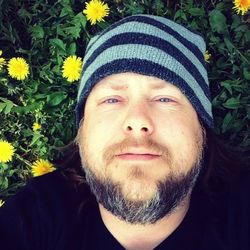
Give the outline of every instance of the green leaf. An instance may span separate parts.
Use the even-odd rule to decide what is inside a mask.
[[[57,1],[60,2],[63,6],[66,5],[66,6],[71,4],[71,1],[69,0],[61,0]]]
[[[204,16],[205,14],[205,10],[202,8],[191,8],[187,11],[193,16]]]
[[[187,0],[187,6],[189,9],[192,5],[193,7],[193,0]]]
[[[223,2],[218,2],[220,3],[216,4],[216,9],[221,11],[225,9],[225,3]]]
[[[233,18],[233,22],[231,26],[232,29],[235,29],[241,25],[241,21],[239,16],[238,15],[234,15]]]
[[[66,34],[71,36],[76,39],[80,37],[80,35],[81,29],[79,25],[75,25],[77,26],[68,27],[63,30],[67,33]]]
[[[228,33],[227,29],[226,18],[222,13],[222,12],[216,9],[215,9],[209,13],[209,19],[210,25],[212,29],[213,32],[217,32],[221,34],[223,34]]]
[[[23,18],[25,19],[26,18],[31,19],[32,15],[25,9],[21,8],[22,9],[18,10],[18,15]]]
[[[5,176],[0,176],[0,181],[1,185],[0,183],[0,189],[4,189],[8,188],[9,182],[7,177]]]
[[[97,26],[100,27],[102,29],[106,29],[109,25],[107,22],[103,21],[99,22],[98,21]]]
[[[71,43],[67,48],[67,54],[70,55],[74,55],[76,52],[76,43]]]
[[[45,35],[43,27],[36,25],[37,26],[33,26],[29,27],[28,32],[31,33],[32,38],[36,39],[40,39],[44,38],[44,33]]]
[[[30,146],[31,146],[37,142],[41,137],[42,139],[42,135],[39,133],[35,133],[30,144]]]
[[[85,28],[87,22],[86,15],[85,17],[81,11],[80,13],[79,13],[74,17],[72,22],[71,23],[75,25],[79,25],[83,28]]]
[[[6,106],[4,112],[6,114],[10,113],[14,105],[12,101],[8,101],[7,103],[6,101]]]
[[[196,21],[197,20],[192,20],[192,21],[190,25],[191,28],[195,30],[198,29],[198,25]]]
[[[228,112],[223,120],[222,127],[221,126],[222,133],[225,133],[228,129],[230,126],[232,119],[232,117],[231,112]]]
[[[239,99],[234,97],[233,97],[229,99],[224,103],[223,102],[223,106],[229,109],[238,109],[241,105],[241,103]]]
[[[232,86],[231,82],[227,81],[223,81],[225,82],[221,82],[221,85],[226,88],[228,92],[232,95]]]
[[[4,114],[9,114],[14,106],[15,105],[12,101],[5,98],[0,98],[1,101],[2,99],[3,103],[0,103],[0,112],[4,112]]]
[[[47,97],[47,101],[50,106],[56,106],[62,102],[63,100],[67,98],[67,93],[65,92],[59,91],[61,92],[56,92],[51,94]]]
[[[248,30],[244,33],[244,37],[246,42],[250,42],[250,30]]]
[[[240,70],[239,66],[234,64],[232,67],[232,74],[235,74],[240,71]],[[234,55],[235,54],[231,55],[234,56]]]
[[[180,18],[181,19],[185,20],[186,22],[187,20],[187,19],[186,15],[182,9],[181,9],[177,11],[176,12],[174,16],[174,19],[175,21]]]
[[[36,94],[35,97],[36,100],[43,99],[44,99],[48,96],[47,95],[46,93],[41,93],[43,94]]]
[[[250,68],[248,69],[249,68],[244,68],[243,71],[243,75],[246,80],[250,80]]]
[[[210,39],[211,44],[215,44],[216,45],[220,43],[220,38],[218,36],[214,36],[212,33]]]
[[[61,17],[68,15],[72,15],[74,13],[71,7],[69,6],[71,5],[69,5],[65,6],[61,11],[60,16]]]
[[[65,52],[65,45],[61,39],[56,38],[54,39],[50,39],[49,41],[51,45],[55,47],[64,52]]]
[[[19,113],[20,114],[24,114],[34,111],[38,108],[39,108],[40,104],[40,102],[35,102],[31,104],[26,106],[21,106],[15,107],[13,108],[13,112]]]
[[[58,64],[56,65],[52,68],[52,72],[54,72],[56,74],[61,75],[60,67],[61,68]]]
[[[230,42],[229,38],[225,37],[224,40],[225,43],[230,53],[233,53],[235,49],[235,47],[231,41]]]
[[[154,7],[156,11],[156,15],[163,15],[164,11],[164,3],[160,0],[155,0],[154,6],[152,7]]]
[[[0,103],[0,112],[1,112],[5,109],[6,105],[6,103]]]

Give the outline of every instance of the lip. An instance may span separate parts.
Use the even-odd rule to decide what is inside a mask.
[[[156,159],[160,157],[161,156],[157,154],[147,153],[135,153],[127,152],[129,153],[124,153],[116,155],[117,158],[121,160],[132,161],[147,161]]]

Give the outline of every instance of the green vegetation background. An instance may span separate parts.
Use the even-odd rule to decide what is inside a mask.
[[[132,14],[145,13],[160,15],[190,26],[203,34],[207,44],[207,49],[211,55],[211,61],[207,64],[213,99],[216,132],[229,141],[233,145],[241,146],[246,151],[250,152],[250,27],[250,17],[249,12],[243,16],[237,14],[233,8],[232,0],[215,1],[203,1],[185,0],[181,1],[145,0],[136,1],[128,0],[105,1],[110,8],[110,13],[104,22],[91,26],[82,13],[86,1],[77,0],[46,1],[42,0],[34,1],[0,0],[0,48],[3,52],[3,57],[7,59],[19,56],[25,58],[30,67],[30,75],[25,81],[17,81],[9,77],[6,70],[0,71],[0,140],[5,139],[15,147],[15,154],[11,162],[7,164],[0,164],[0,199],[5,199],[15,193],[31,177],[31,166],[34,161],[41,158],[52,161],[62,154],[56,149],[69,143],[74,137],[76,133],[75,120],[73,113],[76,100],[78,82],[68,83],[62,76],[61,69],[63,61],[67,56],[75,54],[83,58],[85,45],[91,36],[115,21]],[[34,122],[40,123],[42,128],[39,132],[33,132],[32,127]]]

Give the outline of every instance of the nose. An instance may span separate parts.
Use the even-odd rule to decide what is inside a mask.
[[[145,106],[141,105],[134,105],[128,109],[127,112],[125,119],[124,118],[123,130],[125,134],[137,137],[145,136],[149,135],[153,133],[153,123],[152,118],[149,111]]]

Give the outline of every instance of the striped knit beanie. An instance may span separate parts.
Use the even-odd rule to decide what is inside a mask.
[[[125,18],[115,23],[91,39],[87,47],[84,59],[84,64],[77,98],[76,117],[78,127],[80,121],[83,116],[85,102],[91,90],[99,81],[107,76],[117,73],[128,72],[132,72],[155,77],[165,80],[178,87],[191,103],[204,124],[209,127],[213,127],[213,118],[211,108],[211,103],[208,79],[205,65],[204,56],[206,48],[203,38],[196,32],[165,18],[151,15],[135,15]]]

